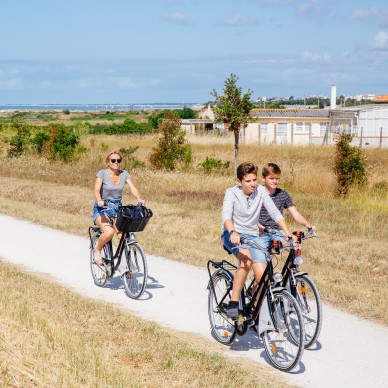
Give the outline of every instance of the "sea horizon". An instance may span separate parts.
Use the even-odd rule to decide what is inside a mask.
[[[61,111],[65,110],[74,111],[119,111],[142,110],[169,109],[181,109],[185,107],[196,107],[204,105],[200,103],[160,102],[155,103],[135,103],[131,104],[115,103],[99,103],[77,104],[76,103],[70,104],[59,104],[55,103],[39,104],[0,104],[0,111],[37,110]]]

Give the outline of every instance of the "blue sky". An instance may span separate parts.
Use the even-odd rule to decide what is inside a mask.
[[[253,98],[279,96],[283,97],[311,95],[329,96],[331,84],[337,84],[337,94],[351,95],[368,93],[377,94],[388,94],[388,0],[126,0],[77,0],[57,1],[39,0],[31,1],[13,0],[2,2],[0,10],[0,104],[27,103],[106,103],[205,102],[212,99],[210,92],[214,87],[221,95],[225,79],[233,72],[239,77],[238,83],[244,90],[251,89]]]

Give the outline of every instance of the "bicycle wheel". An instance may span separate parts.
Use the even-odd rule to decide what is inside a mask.
[[[270,308],[273,318],[273,322],[276,329],[268,330],[262,334],[262,338],[267,356],[272,364],[277,368],[283,371],[290,371],[298,364],[303,354],[304,348],[304,340],[305,336],[302,311],[296,299],[287,291],[281,290],[273,294],[273,299],[270,303]]]
[[[300,275],[295,278],[296,282],[296,298],[302,310],[304,320],[305,334],[305,348],[310,348],[318,338],[321,330],[322,322],[322,305],[318,289],[312,280],[306,275]]]
[[[130,298],[137,299],[142,295],[145,289],[147,280],[148,271],[146,259],[145,255],[142,249],[138,243],[126,243],[125,250],[126,261],[128,270],[123,275],[123,280],[126,293]]]
[[[105,245],[101,252],[101,256],[103,260],[103,264],[99,265],[96,264],[94,258],[94,251],[96,244],[97,246],[98,237],[94,236],[92,239],[90,250],[90,267],[93,279],[95,284],[100,287],[104,287],[108,281],[106,261],[109,256],[108,255],[107,247]]]
[[[208,306],[208,312],[211,329],[212,334],[216,340],[223,344],[231,344],[235,338],[237,333],[234,321],[226,315],[225,310],[229,302],[230,297],[231,297],[230,282],[229,278],[223,273],[218,270],[212,275],[212,279],[214,290],[211,285],[209,285]]]

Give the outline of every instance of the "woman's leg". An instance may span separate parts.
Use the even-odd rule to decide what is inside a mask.
[[[110,241],[113,237],[115,232],[114,228],[113,228],[110,223],[110,219],[105,215],[101,215],[103,216],[98,216],[95,221],[95,224],[101,229],[102,233],[99,238],[98,241],[97,245],[95,249],[95,260],[96,264],[100,265],[102,264],[101,253],[102,250],[105,244]]]

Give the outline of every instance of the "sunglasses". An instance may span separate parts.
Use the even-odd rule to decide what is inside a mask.
[[[115,162],[120,163],[121,163],[122,160],[120,159],[111,159],[109,160],[113,163],[117,163]]]

